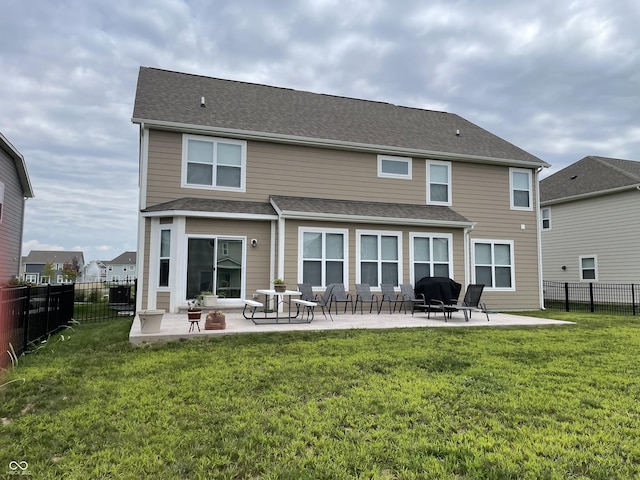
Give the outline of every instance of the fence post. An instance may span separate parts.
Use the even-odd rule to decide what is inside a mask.
[[[569,297],[569,293],[568,282],[565,282],[564,284],[565,296],[565,311],[568,312],[570,311]]]
[[[632,315],[635,316],[636,314],[636,310],[635,293],[634,284],[631,284],[632,303]]]
[[[593,286],[593,282],[590,282],[589,285],[590,303],[590,312],[593,313],[594,311],[594,303]]]

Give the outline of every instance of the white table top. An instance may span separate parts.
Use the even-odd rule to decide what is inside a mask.
[[[291,290],[286,290],[283,292],[278,292],[272,289],[258,289],[255,293],[266,295],[278,295],[297,296],[302,295],[302,292]]]

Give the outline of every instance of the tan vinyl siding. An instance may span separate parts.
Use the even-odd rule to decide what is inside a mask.
[[[2,208],[2,219],[0,223],[0,285],[5,283],[19,275],[22,241],[24,214],[24,198],[22,188],[13,158],[10,157],[0,148],[0,180],[4,185],[4,196]]]
[[[510,190],[509,167],[501,166],[461,163],[453,164],[453,210],[478,223],[470,235],[471,239],[510,240],[514,241],[515,271],[515,292],[496,292],[488,291],[483,294],[483,298],[491,308],[510,310],[519,309],[536,309],[540,307],[539,292],[537,221],[536,211],[510,210]],[[532,196],[532,205],[536,205],[535,190],[535,171],[531,170],[533,187]]]
[[[152,130],[150,134],[148,176],[147,205],[153,205],[183,197],[206,198],[253,201],[267,201],[270,195],[281,195],[347,199],[369,201],[387,201],[425,204],[425,161],[413,161],[413,180],[402,180],[377,177],[377,155],[373,154],[261,142],[247,142],[247,161],[246,192],[234,192],[197,188],[181,188],[182,148],[182,134]],[[393,199],[386,199],[393,191]]]
[[[640,192],[632,190],[625,192],[573,202],[553,205],[549,206],[551,214],[551,230],[542,230],[544,280],[570,282],[580,282],[579,260],[581,256],[597,256],[598,272],[598,281],[608,283],[640,283],[640,219],[637,214],[640,209]],[[561,266],[567,266],[566,270],[562,270]]]
[[[182,148],[182,133],[151,130],[149,138],[147,205],[152,205],[184,197],[209,198],[267,202],[270,195],[279,195],[416,204],[426,204],[426,158],[412,158],[412,180],[378,178],[378,159],[376,154],[263,142],[247,141],[246,192],[235,192],[196,188],[181,188]],[[537,249],[537,217],[534,207],[530,211],[510,210],[509,167],[453,161],[451,165],[452,187],[452,209],[477,224],[470,235],[472,239],[509,240],[514,242],[516,285],[516,292],[486,292],[483,297],[493,309],[534,309],[540,307]],[[289,282],[291,278],[297,279],[297,227],[292,230],[293,222],[288,221],[285,273]],[[464,276],[463,233],[461,229],[455,232],[455,279],[464,285],[472,279]],[[372,230],[403,230],[404,282],[409,280],[409,228],[371,225]],[[265,279],[269,280],[269,274],[248,272],[247,291],[265,286]],[[370,228],[363,225],[349,225],[350,237],[350,260],[355,256],[355,228]],[[355,267],[352,260],[349,267],[349,286],[355,284]],[[532,206],[535,206],[535,185],[532,186]],[[532,185],[535,180],[535,170],[531,170]],[[331,224],[342,229],[346,224]],[[221,234],[231,234],[223,229]]]

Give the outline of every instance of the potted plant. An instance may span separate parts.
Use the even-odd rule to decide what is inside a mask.
[[[194,300],[189,300],[187,301],[188,305],[188,316],[189,320],[199,320],[201,317],[202,310],[198,304],[197,299],[192,299]]]
[[[284,280],[279,278],[275,278],[273,282],[275,291],[278,292],[284,292],[286,289],[286,284]]]
[[[205,330],[221,330],[226,328],[226,318],[225,313],[219,310],[211,311],[207,314],[205,322]]]
[[[204,292],[200,292],[199,297],[198,296],[201,305],[205,307],[213,307],[217,305],[217,303],[218,295],[215,294],[209,291],[202,291]]]

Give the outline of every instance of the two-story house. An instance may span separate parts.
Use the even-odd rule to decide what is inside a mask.
[[[640,275],[640,162],[635,161],[595,156],[587,156],[550,176],[540,181],[543,276],[545,280],[568,282],[640,283]]]
[[[137,256],[136,252],[126,251],[110,261],[103,262],[106,268],[106,277],[107,281],[115,282],[120,281],[133,281],[136,277],[136,270]]]
[[[38,284],[39,283],[49,283],[53,284],[62,283],[70,281],[81,281],[80,275],[84,270],[84,255],[82,251],[55,251],[31,250],[27,256],[22,259],[22,279],[27,282]],[[65,272],[65,266],[70,272],[75,272],[76,278],[69,278],[69,272]],[[48,272],[47,265],[51,266]],[[71,273],[71,277],[75,274]]]
[[[483,299],[495,309],[537,309],[542,306],[537,184],[539,170],[549,164],[455,114],[208,77],[144,67],[140,69],[132,121],[140,128],[140,204],[138,261],[138,308],[162,308],[173,313],[204,289],[220,294],[219,306],[239,306],[259,288],[269,288],[277,276],[294,288],[298,282],[311,283],[317,292],[337,281],[353,292],[356,283],[366,283],[379,290],[380,283],[413,283],[425,276],[448,276],[463,284],[483,283],[486,287]]]
[[[4,135],[0,132],[0,285],[4,284],[19,277],[24,222],[25,200],[34,196],[23,155],[14,147]]]

